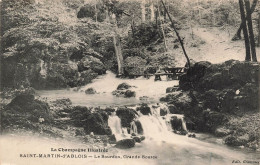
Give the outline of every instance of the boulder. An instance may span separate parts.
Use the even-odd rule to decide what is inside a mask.
[[[196,63],[188,69],[187,73],[181,76],[180,77],[179,85],[180,89],[185,90],[194,89],[192,88],[197,87],[198,83],[199,83],[201,78],[205,75],[207,68],[209,68],[211,65],[211,63],[206,61],[201,61]]]
[[[97,93],[95,89],[93,88],[89,88],[85,90],[85,93],[88,94],[96,94]]]
[[[128,84],[126,83],[122,83],[118,85],[117,90],[125,90],[130,88],[132,87]]]
[[[150,98],[147,96],[142,96],[138,98],[140,99],[138,100],[145,101],[146,101]]]
[[[84,123],[83,127],[87,134],[91,133],[92,131],[94,134],[101,135],[111,135],[112,133],[111,129],[108,126],[108,115],[107,117],[104,113],[102,114],[98,112],[93,113],[89,114]]]
[[[17,106],[21,107],[21,110],[25,111],[30,110],[32,109],[26,109],[29,103],[30,105],[34,100],[35,99],[34,95],[19,95],[17,96],[12,100],[8,106],[15,107],[13,106]]]
[[[136,113],[133,109],[127,108],[118,108],[117,112],[116,110],[116,115],[121,119],[121,123],[122,127],[126,127],[130,128],[131,124],[130,123],[134,120]]]
[[[203,116],[205,125],[204,126],[204,130],[209,132],[214,133],[216,129],[219,125],[222,125],[228,121],[225,115],[221,113],[213,111],[208,109],[208,110],[203,111]]]
[[[177,91],[178,87],[170,87],[166,88],[166,93],[171,93]]]
[[[102,61],[97,58],[91,56],[87,56],[81,59],[81,60],[78,64],[78,70],[79,72],[83,72],[83,71],[91,69],[91,70],[99,75],[105,74],[106,73],[106,69],[104,63],[103,65]]]
[[[77,106],[69,108],[62,110],[64,111],[68,113],[69,113],[69,117],[70,117],[74,125],[74,126],[79,127],[83,127],[85,124],[85,122],[84,122],[89,115],[91,114],[91,110],[89,108],[81,106]]]
[[[136,136],[132,138],[134,139],[136,143],[141,143],[141,138]]]
[[[216,129],[214,134],[218,137],[223,137],[228,135],[232,133],[231,132],[230,130],[223,127],[220,127]]]
[[[141,107],[137,107],[136,110],[141,112],[143,115],[147,115],[151,114],[151,110],[149,106],[146,104],[142,104]]]
[[[188,137],[192,138],[196,138],[196,134],[189,134]]]
[[[183,130],[182,125],[182,120],[176,117],[176,116],[172,116],[174,117],[171,117],[170,123],[171,122],[172,129],[176,131],[180,131]]]
[[[136,92],[134,91],[128,90],[126,91],[125,92],[124,97],[128,98],[133,97],[137,96],[136,95]]]
[[[141,135],[143,134],[143,129],[141,124],[140,121],[136,120],[135,123],[135,124],[137,128],[137,132],[140,136]]]
[[[34,95],[18,95],[6,106],[2,108],[1,117],[1,125],[3,130],[10,127],[14,126],[17,128],[36,130],[38,129],[38,125],[34,124],[37,123],[44,123],[48,124],[53,122],[53,115],[50,111],[50,108],[48,104],[42,101],[34,99]]]
[[[178,108],[173,104],[170,104],[168,107],[169,110],[171,114],[183,114],[183,111]]]
[[[115,146],[117,148],[124,149],[133,148],[135,145],[135,140],[133,139],[124,139],[119,141],[118,141]]]
[[[250,140],[249,135],[247,134],[245,134],[241,136],[231,135],[230,135],[224,139],[225,143],[226,144],[232,146],[247,146],[247,144]]]
[[[164,116],[168,114],[168,111],[165,109],[160,108],[160,116]]]
[[[136,92],[135,91],[127,90],[116,90],[112,92],[112,95],[114,95],[118,97],[123,97],[127,98],[134,97],[136,96]]]
[[[112,135],[110,135],[108,140],[109,140],[110,145],[111,144],[115,144],[116,142],[116,138],[114,134]]]

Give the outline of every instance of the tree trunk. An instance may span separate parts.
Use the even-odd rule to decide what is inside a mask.
[[[122,50],[120,37],[117,32],[118,27],[116,17],[114,17],[114,30],[113,41],[115,52],[117,58],[118,68],[118,74],[119,76],[124,74],[124,68],[123,59]]]
[[[249,0],[243,0],[245,1],[246,11],[248,16],[247,23],[248,21],[248,26],[249,36],[251,47],[252,60],[255,62],[257,62],[256,52],[255,45],[255,41],[253,29],[252,19],[250,11],[250,4]]]
[[[160,26],[162,31],[164,42],[165,51],[167,51],[168,50],[167,45],[165,34],[164,29],[162,25],[163,24],[160,18],[161,18],[160,11],[159,3],[157,0],[158,8],[157,12],[158,10],[158,12],[160,24],[159,26]]]
[[[115,32],[115,35],[113,37],[113,42],[115,50],[116,58],[117,56],[118,70],[118,75],[122,75],[124,74],[123,61],[122,51],[121,46],[121,42],[119,37]]]
[[[97,23],[97,17],[98,16],[97,9],[97,5],[95,3],[95,20]]]
[[[134,16],[132,16],[131,24],[132,36],[134,39],[135,35],[135,27]]]
[[[171,22],[172,26],[172,27],[174,30],[176,34],[181,45],[182,49],[187,61],[189,69],[190,67],[190,61],[185,49],[184,46],[183,40],[181,38],[177,30],[171,17],[163,1],[164,0],[161,0],[161,4],[162,3],[165,10]]]
[[[110,21],[108,9],[106,6],[105,12],[105,16],[107,17],[105,19],[108,23]]]
[[[260,11],[258,14],[258,39],[257,46],[260,47]]]
[[[249,15],[251,16],[251,15],[254,11],[257,4],[258,0],[254,0],[252,6],[250,10],[250,14],[248,15],[247,15],[245,20],[241,22],[240,26],[236,33],[232,39],[233,41],[236,40],[241,39],[241,32],[243,28],[244,24],[246,24],[246,20],[247,20]]]
[[[145,6],[145,0],[142,0],[141,5],[141,13],[142,15],[141,18],[143,24],[145,21],[145,13],[146,15]]]
[[[245,43],[246,55],[246,56],[245,60],[247,61],[251,61],[250,48],[250,46],[248,34],[246,23],[246,19],[245,15],[244,6],[243,0],[239,0],[240,13],[241,17],[241,21],[244,22],[245,22],[243,25],[243,29],[242,27],[243,31]]]
[[[154,5],[152,1],[150,6],[151,14],[151,21],[153,22],[155,18],[155,16]]]

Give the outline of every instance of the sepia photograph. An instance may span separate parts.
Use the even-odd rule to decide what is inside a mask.
[[[235,165],[260,165],[260,70],[260,0],[0,0],[0,165]]]

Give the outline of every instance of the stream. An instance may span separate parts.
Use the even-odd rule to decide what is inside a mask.
[[[151,108],[152,114],[150,115],[145,115],[139,114],[135,120],[137,120],[141,123],[145,140],[140,143],[136,143],[134,148],[123,150],[114,148],[106,155],[121,155],[122,159],[114,159],[110,158],[104,159],[99,159],[75,160],[74,164],[83,164],[88,161],[91,164],[99,164],[106,160],[106,164],[147,164],[151,165],[172,164],[214,164],[218,165],[223,164],[233,164],[231,163],[238,160],[243,164],[253,164],[251,163],[243,163],[244,160],[254,161],[258,161],[258,165],[260,157],[258,152],[243,150],[229,147],[223,144],[222,140],[206,134],[196,134],[196,138],[190,138],[187,136],[178,135],[173,133],[169,124],[169,119],[173,116],[175,116],[182,119],[182,126],[185,131],[186,125],[182,115],[168,114],[164,117],[160,116],[158,108],[154,108],[154,105],[165,106],[165,105],[159,102],[159,98],[166,95],[166,88],[178,85],[178,81],[166,81],[163,76],[163,81],[154,81],[154,76],[149,79],[144,78],[130,79],[122,79],[116,78],[116,75],[108,71],[106,75],[100,76],[91,83],[77,90],[72,89],[37,91],[37,92],[41,97],[45,97],[50,100],[54,100],[60,98],[70,98],[74,105],[78,105],[96,107],[98,106],[103,107],[129,106],[134,109],[138,103],[139,104],[143,102],[148,103]],[[124,128],[122,128],[120,119],[114,113],[108,118],[108,123],[117,140],[129,138],[131,137],[131,133],[137,133],[136,127],[133,123],[129,134]],[[130,90],[134,90],[136,93],[136,98],[121,98],[111,95],[112,91],[116,89],[119,84],[125,82],[134,87]],[[94,88],[99,93],[92,95],[86,95],[84,91],[90,87]],[[54,144],[50,143],[43,144],[39,142],[37,145],[47,148],[53,147]],[[147,96],[148,100],[140,100],[139,97]],[[154,159],[143,158],[142,155],[154,157]],[[139,155],[141,156],[141,158],[129,158]],[[69,163],[67,162],[62,161],[63,165]],[[64,144],[60,142],[56,145],[64,145]],[[78,144],[72,144],[76,146],[81,146]],[[34,143],[32,141],[27,143]],[[68,142],[65,145],[67,146]]]

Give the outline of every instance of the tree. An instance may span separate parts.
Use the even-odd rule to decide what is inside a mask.
[[[242,27],[243,29],[244,38],[245,42],[246,53],[246,57],[245,59],[246,61],[250,61],[251,59],[250,49],[250,45],[249,41],[248,32],[246,24],[246,20],[244,8],[244,4],[243,0],[239,0],[240,13],[241,17],[241,21],[244,22],[245,22]]]
[[[177,36],[182,48],[184,54],[188,64],[189,69],[190,67],[190,61],[185,49],[184,46],[183,40],[181,38],[178,32],[172,19],[163,1],[164,0],[161,0],[161,4],[162,3],[166,13],[168,16],[170,20],[172,27],[174,30]]]
[[[155,18],[154,5],[155,4],[151,1],[150,7],[151,15],[151,21],[153,22]]]
[[[141,17],[142,23],[146,22],[145,21],[145,13],[146,15],[145,8],[145,0],[142,0],[141,5],[141,14],[142,12]]]
[[[260,47],[260,11],[258,14],[258,42],[257,46]]]
[[[167,51],[168,47],[167,49],[167,44],[164,30],[161,19],[161,16],[160,11],[161,13],[160,8],[159,1],[157,0],[157,7],[158,5],[157,11],[159,18],[159,20],[162,32],[163,36],[164,42],[165,51]]]
[[[251,13],[250,8],[250,4],[249,0],[244,0],[245,2],[246,11],[248,16],[247,20],[248,24],[247,22],[249,32],[249,36],[251,49],[252,60],[255,62],[257,62],[256,51],[255,46],[255,42],[253,28]]]
[[[251,8],[249,14],[247,14],[246,19],[243,21],[241,23],[239,27],[239,28],[236,33],[232,39],[233,40],[241,39],[241,32],[243,28],[244,24],[246,24],[246,21],[250,15],[251,18],[251,15],[254,11],[257,4],[258,0],[254,0]]]

